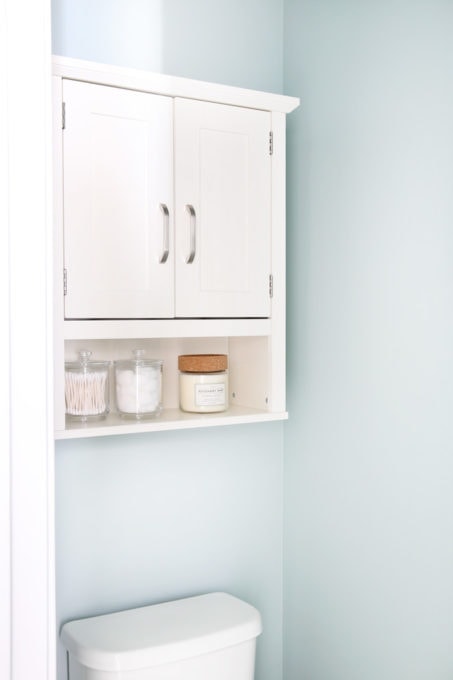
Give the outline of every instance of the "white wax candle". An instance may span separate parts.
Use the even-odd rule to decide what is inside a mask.
[[[179,376],[180,408],[184,411],[205,413],[225,411],[228,407],[228,376],[227,372],[197,373],[181,372]]]

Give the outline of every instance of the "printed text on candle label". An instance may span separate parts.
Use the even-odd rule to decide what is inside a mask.
[[[214,383],[212,384],[195,384],[195,402],[196,406],[202,406],[221,405],[225,404],[225,384],[221,383]]]

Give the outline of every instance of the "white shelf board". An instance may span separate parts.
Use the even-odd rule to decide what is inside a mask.
[[[174,319],[152,320],[64,320],[63,325],[63,338],[69,340],[122,339],[156,338],[223,337],[266,336],[271,334],[271,318],[260,319]]]
[[[141,420],[135,420],[123,418],[116,413],[111,413],[103,420],[90,423],[83,423],[75,421],[68,422],[64,431],[55,431],[55,440],[81,438],[162,431],[210,427],[222,425],[231,425],[285,420],[289,417],[287,412],[270,412],[238,406],[231,406],[228,410],[220,413],[202,414],[186,413],[178,409],[164,409],[159,417]]]
[[[278,111],[285,113],[289,113],[299,106],[300,102],[299,98],[290,96],[213,83],[135,69],[77,59],[58,55],[52,57],[53,74],[60,77],[125,88],[175,97],[183,97],[265,110]]]

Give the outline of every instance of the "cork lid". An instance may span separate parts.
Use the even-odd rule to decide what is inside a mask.
[[[181,372],[204,373],[218,372],[226,370],[228,366],[228,357],[224,354],[199,354],[195,355],[180,355],[178,358],[178,367]]]

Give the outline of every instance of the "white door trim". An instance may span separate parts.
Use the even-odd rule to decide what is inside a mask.
[[[1,306],[3,319],[0,348],[4,369],[1,382],[0,435],[1,522],[0,527],[0,647],[8,652],[0,656],[0,677],[15,680],[52,680],[55,676],[53,494],[52,352],[51,239],[52,232],[50,80],[51,76],[50,0],[0,0],[0,140],[7,153],[1,155],[0,216],[4,227],[0,232]]]

